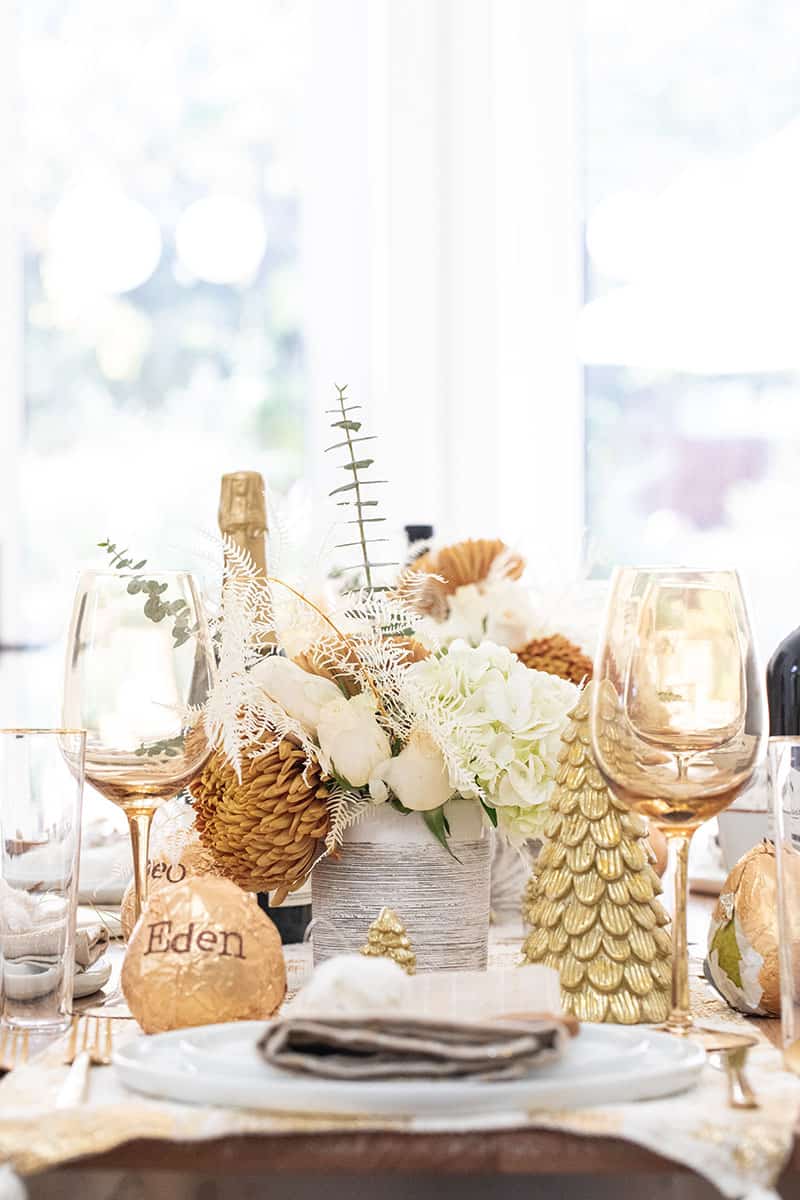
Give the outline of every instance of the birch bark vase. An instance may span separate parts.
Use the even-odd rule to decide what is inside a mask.
[[[417,971],[485,969],[487,964],[491,859],[491,838],[483,828],[479,805],[474,801],[451,800],[446,809],[451,830],[450,845],[459,863],[445,851],[418,814],[404,815],[383,804],[346,832],[340,857],[325,859],[312,873],[312,939],[315,965],[341,953],[358,953],[367,940],[368,928],[383,906],[394,908],[404,923],[417,959]]]

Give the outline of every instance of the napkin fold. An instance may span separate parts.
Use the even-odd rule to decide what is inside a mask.
[[[67,924],[70,917],[68,902],[64,896],[46,891],[28,891],[23,887],[12,887],[5,879],[0,879],[0,935],[3,958],[7,961],[25,960],[34,963],[54,963],[63,955]],[[101,921],[96,921],[76,929],[75,942],[75,960],[77,968],[85,968],[93,964],[103,954],[109,943],[109,932]]]
[[[49,994],[58,984],[70,916],[70,906],[65,896],[46,891],[29,891],[24,887],[12,887],[5,879],[0,879],[0,950],[2,957],[3,985],[6,995],[15,1000],[30,1001]],[[81,924],[76,930],[74,942],[74,992],[76,996],[88,994],[102,986],[108,978],[111,969],[93,968],[108,947],[110,939],[109,930],[101,920]]]
[[[47,964],[56,962],[61,957],[64,941],[64,928],[62,923],[34,927],[24,932],[5,933],[2,940],[3,955],[6,960],[23,960],[35,964]],[[97,961],[108,947],[110,939],[108,929],[99,922],[75,930],[75,962],[77,968],[85,969]]]
[[[508,1080],[526,1075],[532,1067],[558,1060],[569,1038],[568,1026],[556,1017],[522,1021],[459,1022],[401,1015],[361,1016],[327,1019],[315,1017],[287,1017],[272,1024],[258,1046],[267,1063],[284,1070],[338,1080],[366,1080],[439,1079]]]

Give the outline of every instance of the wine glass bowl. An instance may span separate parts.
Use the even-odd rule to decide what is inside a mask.
[[[86,729],[86,781],[125,811],[131,831],[138,915],[146,894],[147,847],[151,817],[157,806],[179,793],[201,769],[211,752],[199,716],[212,684],[214,665],[213,653],[201,602],[193,578],[185,572],[131,573],[87,572],[79,579],[67,649],[63,712],[68,722]]]
[[[736,571],[621,568],[613,576],[604,630],[596,662],[591,725],[593,748],[601,774],[617,796],[651,819],[677,847],[672,1009],[668,1026],[678,1032],[690,1028],[685,920],[688,843],[696,827],[728,806],[753,775],[763,748],[763,703],[750,629],[740,583]]]

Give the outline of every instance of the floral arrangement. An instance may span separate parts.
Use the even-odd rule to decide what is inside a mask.
[[[286,579],[259,574],[246,552],[227,542],[220,618],[217,624],[218,680],[205,710],[205,728],[216,750],[202,777],[192,785],[200,837],[242,885],[282,893],[300,886],[317,861],[340,848],[345,830],[377,805],[390,805],[401,813],[419,813],[433,834],[449,851],[447,802],[459,796],[480,806],[485,822],[515,845],[541,832],[554,784],[560,735],[578,695],[574,683],[527,667],[505,645],[456,637],[440,643],[430,620],[429,598],[443,581],[433,570],[404,571],[391,588],[377,583],[377,570],[393,565],[377,561],[371,531],[380,520],[369,472],[374,460],[360,456],[356,444],[367,440],[342,388],[332,422],[346,455],[347,482],[331,494],[348,510],[349,541],[361,561],[347,570],[358,582],[325,612]],[[514,575],[513,557],[505,557],[506,581]]]
[[[574,686],[554,676],[525,668],[507,649],[486,643],[478,648],[457,642],[416,662],[390,655],[367,671],[366,689],[347,697],[331,679],[313,675],[288,658],[273,653],[253,668],[249,682],[259,690],[251,699],[250,717],[259,709],[265,724],[257,740],[270,731],[281,737],[290,728],[311,760],[317,762],[353,815],[366,804],[391,803],[402,812],[420,811],[438,836],[447,829],[443,807],[454,795],[480,801],[490,821],[514,842],[538,834],[544,821],[555,775],[560,732],[578,693]],[[342,644],[368,662],[369,634],[353,633]],[[358,676],[347,657],[339,660],[336,668]]]

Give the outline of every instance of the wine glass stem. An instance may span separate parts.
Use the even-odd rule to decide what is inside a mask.
[[[672,929],[673,941],[671,992],[671,1008],[667,1023],[668,1032],[686,1034],[693,1025],[690,1006],[687,925],[688,863],[689,849],[692,833],[667,833],[670,845],[676,847],[673,855],[675,900]]]
[[[147,898],[148,885],[147,872],[150,832],[153,810],[137,810],[128,814],[134,869],[134,915],[137,922]]]

